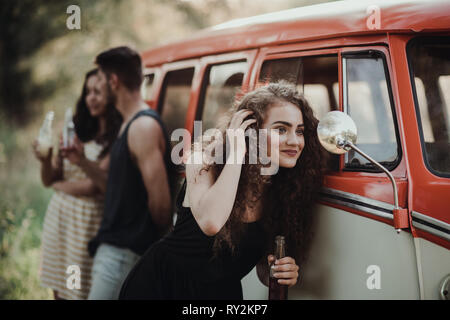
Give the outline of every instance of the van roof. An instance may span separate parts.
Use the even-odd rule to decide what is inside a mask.
[[[280,43],[297,42],[317,39],[332,38],[340,36],[397,32],[445,31],[450,29],[450,1],[446,0],[354,0],[346,0],[301,7],[252,17],[234,20],[211,27],[198,32],[188,39],[160,46],[143,52],[142,57],[145,66],[150,67],[164,63],[192,58],[200,56],[247,49]],[[375,30],[368,29],[368,21],[374,14],[374,1],[379,9],[380,15],[380,28]]]

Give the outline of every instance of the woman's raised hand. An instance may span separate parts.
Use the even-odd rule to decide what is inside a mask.
[[[253,111],[248,109],[241,109],[234,114],[227,129],[227,137],[231,143],[231,155],[234,160],[234,153],[237,157],[238,161],[242,159],[245,155],[246,151],[245,135],[245,131],[251,124],[256,122],[256,119],[252,118],[244,121],[244,119],[253,113]],[[235,141],[235,137],[237,138]]]

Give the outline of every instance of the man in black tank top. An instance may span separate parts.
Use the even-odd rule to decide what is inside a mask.
[[[141,97],[140,88],[142,81],[142,69],[140,55],[127,47],[117,47],[104,52],[97,56],[96,61],[100,69],[99,79],[107,85],[110,97],[123,117],[123,124],[117,139],[111,149],[108,179],[106,190],[104,215],[97,235],[88,244],[90,255],[95,256],[92,271],[92,281],[89,299],[117,299],[123,281],[138,259],[151,244],[167,231],[172,221],[170,192],[167,169],[169,162],[169,141],[163,124],[156,111],[149,109]]]

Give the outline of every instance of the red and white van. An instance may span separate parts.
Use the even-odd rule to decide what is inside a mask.
[[[357,146],[388,169],[393,176],[398,190],[398,205],[407,211],[407,225],[400,234],[395,231],[393,189],[388,176],[354,151],[333,158],[316,212],[318,218],[309,260],[304,270],[300,272],[300,282],[288,292],[291,299],[433,299],[449,297],[450,267],[450,1],[368,1],[341,1],[283,11],[229,22],[202,31],[188,39],[151,49],[142,53],[145,70],[144,94],[151,107],[157,109],[170,130],[185,128],[192,133],[194,120],[203,120],[203,130],[213,127],[222,113],[230,107],[235,93],[241,89],[252,89],[260,81],[286,79],[295,82],[311,103],[319,120],[329,111],[338,110],[345,112],[355,121],[358,131]],[[243,281],[244,299],[267,299],[267,288],[261,284],[254,269]]]

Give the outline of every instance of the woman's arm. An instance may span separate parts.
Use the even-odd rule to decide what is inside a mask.
[[[91,179],[82,179],[84,180],[72,181],[61,181],[55,182],[52,186],[55,190],[64,192],[73,196],[96,196],[99,192],[98,188],[94,184]]]
[[[244,121],[244,119],[253,112],[249,110],[240,110],[234,114],[228,130],[237,130],[238,136],[235,148],[231,148],[230,156],[228,157],[221,173],[215,182],[211,171],[200,170],[204,167],[201,151],[195,151],[190,155],[186,166],[187,192],[190,206],[193,214],[200,228],[206,235],[211,236],[217,234],[227,221],[231,213],[235,200],[244,156],[246,151],[244,131],[251,124],[257,120],[253,119]]]

